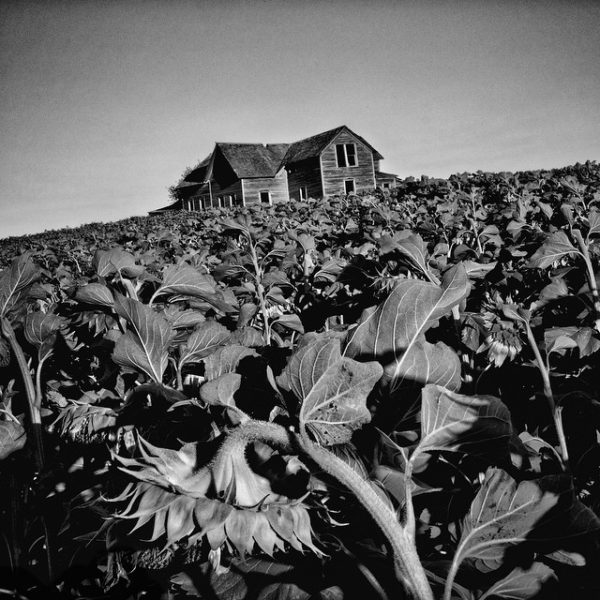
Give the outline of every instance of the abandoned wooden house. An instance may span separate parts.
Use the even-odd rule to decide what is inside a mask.
[[[396,187],[397,175],[380,172],[381,154],[364,139],[344,125],[290,144],[216,143],[212,153],[202,161],[181,180],[174,189],[177,202],[153,212],[177,209],[196,210],[211,207],[245,206],[255,204],[266,204],[350,194],[379,189],[388,190]]]

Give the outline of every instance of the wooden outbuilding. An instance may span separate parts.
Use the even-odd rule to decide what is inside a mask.
[[[174,189],[177,201],[173,204],[153,212],[175,209],[199,210],[210,207],[248,206],[254,204],[266,204],[350,194],[394,187],[397,176],[379,171],[381,154],[363,138],[345,126],[341,126],[290,144],[216,143],[212,153],[187,174]]]

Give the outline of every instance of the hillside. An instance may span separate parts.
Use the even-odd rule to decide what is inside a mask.
[[[392,196],[372,195],[237,209],[171,213],[3,240],[1,248],[0,299],[0,525],[0,576],[2,588],[25,598],[210,598],[221,600],[404,598],[419,600],[597,597],[600,581],[600,166],[592,162],[552,171],[460,174],[447,179],[405,179]]]
[[[478,203],[507,204],[519,197],[553,203],[581,194],[592,200],[600,193],[600,166],[595,160],[558,169],[519,172],[515,173],[466,173],[454,175],[447,179],[423,177],[419,179],[411,177],[400,181],[398,188],[383,204],[392,208],[398,202],[424,204],[432,199],[440,203],[439,211],[447,211],[446,202],[453,202],[463,194],[476,193]],[[243,209],[214,209],[197,213],[181,211],[152,216],[139,216],[112,222],[87,224],[82,226],[48,231],[41,233],[0,239],[0,265],[6,265],[11,258],[24,251],[31,251],[41,257],[76,255],[79,248],[89,251],[121,245],[133,248],[144,240],[165,241],[171,236],[180,237],[194,236],[205,227],[208,234],[216,219],[243,213]],[[357,203],[335,201],[330,202],[292,203],[288,206],[265,210],[265,216],[286,217],[301,223],[306,212],[316,207],[337,213],[341,207],[353,206]],[[252,213],[260,212],[264,209],[258,206]]]

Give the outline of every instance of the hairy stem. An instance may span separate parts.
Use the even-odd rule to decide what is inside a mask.
[[[452,594],[453,584],[458,571],[460,565],[460,561],[453,560],[452,564],[447,576],[444,589],[443,600],[451,600]]]
[[[35,404],[41,409],[42,395],[43,397],[42,388],[41,377],[43,364],[47,358],[47,356],[40,360],[39,361],[36,369],[35,386]]]
[[[416,524],[413,501],[412,490],[411,488],[413,463],[409,460],[406,464],[404,477],[405,481],[405,530],[414,544],[416,537]]]
[[[265,335],[266,341],[266,345],[269,345],[271,336],[270,331],[267,308],[265,296],[265,291],[262,280],[263,271],[259,264],[255,246],[250,238],[249,245],[252,260],[255,272],[255,278],[257,294],[259,300],[261,313],[263,318]]]
[[[528,340],[534,354],[538,369],[542,377],[544,394],[552,415],[560,446],[564,466],[568,468],[569,459],[561,412],[556,406],[551,386],[549,371],[542,357],[538,346],[528,321],[524,321]]]
[[[350,490],[369,513],[386,538],[392,550],[394,565],[397,577],[403,584],[409,597],[415,600],[433,600],[433,595],[423,567],[418,556],[414,541],[409,531],[400,524],[393,510],[388,507],[374,489],[348,464],[324,448],[316,444],[303,435],[299,435],[296,440],[300,448],[310,458],[324,471],[337,480]]]
[[[15,332],[7,318],[0,318],[2,335],[7,339],[16,358],[23,381],[25,389],[28,407],[34,451],[37,472],[42,472],[44,464],[44,453],[42,433],[40,405],[41,399],[36,397],[36,393],[30,369],[22,349],[16,338]]]
[[[243,452],[248,444],[254,441],[261,441],[269,444],[286,453],[300,453],[318,465],[318,467],[341,483],[352,492],[362,505],[367,510],[386,538],[392,550],[394,565],[397,577],[403,584],[410,598],[414,600],[433,600],[433,595],[424,570],[417,553],[413,538],[407,530],[400,524],[394,511],[388,507],[374,489],[352,467],[329,451],[310,440],[305,434],[291,436],[289,431],[277,424],[251,420],[243,423],[228,435],[219,449],[214,459],[215,466],[229,458],[233,452]]]
[[[600,332],[600,296],[592,263],[588,247],[579,229],[573,229],[572,233],[578,245],[585,262],[587,275],[588,284],[591,292],[595,315],[595,327],[598,332]]]

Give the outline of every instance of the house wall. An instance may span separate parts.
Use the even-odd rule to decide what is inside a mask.
[[[288,174],[288,184],[290,200],[300,200],[300,187],[307,187],[308,197],[319,198],[323,196],[319,158],[313,158],[307,160],[295,163],[287,166]]]
[[[376,186],[374,172],[373,154],[371,150],[351,134],[343,130],[322,152],[320,157],[324,190],[323,197],[345,193],[344,181],[348,179],[354,179],[356,192],[375,190]],[[336,144],[351,143],[356,144],[357,166],[351,167],[337,167]]]
[[[275,177],[257,178],[245,178],[243,181],[244,201],[246,206],[254,204],[260,204],[260,191],[270,191],[271,204],[289,201],[287,172],[282,168]]]
[[[376,173],[377,188],[384,190],[389,190],[397,188],[397,178],[392,175],[385,175],[378,173]]]
[[[212,200],[212,206],[225,206],[225,196],[231,196],[234,205],[241,205],[243,199],[241,180],[234,181],[232,184],[222,187],[216,180],[211,180]],[[189,198],[193,203],[196,199],[196,206],[191,209],[196,209],[201,210],[210,206],[210,195],[208,186],[204,186],[199,193]],[[220,197],[222,199],[219,204]],[[235,199],[232,198],[235,194]]]

